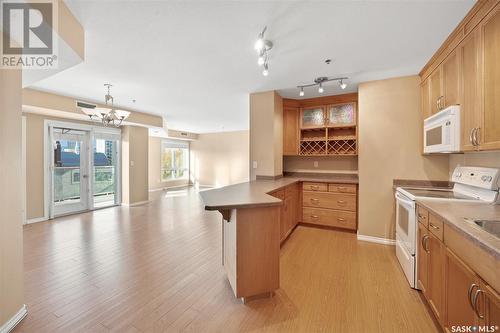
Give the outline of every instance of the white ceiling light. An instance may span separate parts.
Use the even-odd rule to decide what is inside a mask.
[[[82,112],[86,114],[91,120],[95,121],[100,122],[105,126],[109,126],[120,127],[123,121],[124,120],[129,117],[130,113],[129,111],[122,110],[118,110],[114,109],[114,99],[110,92],[111,84],[107,83],[103,85],[107,88],[107,93],[105,96],[105,101],[106,107],[85,108],[81,108]]]
[[[334,78],[326,77],[319,77],[315,79],[314,78],[314,83],[304,85],[300,85],[296,87],[300,89],[299,95],[304,97],[304,88],[309,87],[318,86],[319,84],[318,92],[323,94],[324,90],[323,83],[333,81],[339,81],[340,88],[343,90],[347,87],[347,84],[342,80],[346,80],[349,78],[345,77]]]
[[[259,35],[257,40],[255,43],[255,48],[257,51],[259,55],[258,61],[257,62],[259,66],[264,66],[264,69],[262,73],[264,76],[268,76],[269,72],[268,67],[268,52],[272,49],[273,45],[274,44],[270,41],[265,39],[264,35],[267,29],[267,25]]]
[[[269,75],[268,66],[266,62],[264,65],[264,70],[262,72],[263,76],[267,76]]]

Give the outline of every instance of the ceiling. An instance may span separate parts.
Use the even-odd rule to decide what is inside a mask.
[[[333,82],[326,85],[324,96],[356,90],[358,82],[408,75],[417,74],[471,7],[475,1],[322,1],[107,1],[65,0],[86,31],[86,62],[31,85],[36,89],[102,102],[105,82],[114,84],[113,93],[117,105],[164,116],[168,128],[200,133],[248,129],[248,93],[276,89],[285,97],[299,98],[296,85],[309,83],[317,76],[349,76],[348,87],[344,92]],[[256,63],[257,56],[253,46],[258,34],[266,24],[268,28],[266,36],[276,44],[270,54],[270,74],[265,78]],[[305,97],[318,96],[317,89],[308,88]],[[328,58],[333,60],[329,66],[323,62]]]

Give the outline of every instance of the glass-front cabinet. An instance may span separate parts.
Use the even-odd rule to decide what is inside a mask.
[[[301,114],[301,128],[316,128],[325,126],[325,107],[313,107],[311,108],[306,108],[302,109]]]
[[[327,126],[332,127],[336,127],[336,126],[340,127],[355,126],[356,124],[356,116],[355,107],[354,103],[350,103],[344,104],[331,105],[327,107]]]

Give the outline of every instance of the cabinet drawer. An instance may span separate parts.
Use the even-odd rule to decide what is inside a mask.
[[[341,211],[325,209],[315,208],[308,208],[304,207],[303,210],[303,215],[302,222],[309,223],[319,225],[336,227],[349,229],[356,230],[356,213],[354,212]]]
[[[327,193],[303,192],[303,207],[321,208],[334,209],[352,211],[356,211],[356,195],[348,194],[331,193]]]
[[[419,206],[417,206],[417,216],[418,222],[422,223],[427,229],[428,227],[429,213],[426,209]]]
[[[328,185],[325,183],[320,183],[304,182],[303,185],[303,190],[306,191],[315,191],[324,192],[328,191]]]
[[[439,240],[443,241],[443,221],[436,216],[432,214],[429,214],[429,224],[428,228],[431,233],[436,236]]]
[[[356,185],[350,184],[329,184],[328,186],[328,190],[329,192],[344,193],[350,193],[355,194],[356,192]]]

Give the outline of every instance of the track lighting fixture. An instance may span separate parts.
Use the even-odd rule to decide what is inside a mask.
[[[261,33],[259,33],[257,41],[255,43],[255,48],[259,55],[257,63],[260,66],[264,66],[264,71],[263,69],[262,73],[264,76],[268,76],[269,72],[268,57],[268,52],[272,49],[273,45],[274,44],[270,41],[265,39],[264,36],[267,29],[267,26],[264,28]]]
[[[347,85],[344,81],[344,80],[348,80],[348,77],[340,77],[336,78],[324,77],[319,77],[315,79],[314,78],[314,83],[304,85],[300,85],[296,87],[300,89],[299,96],[302,96],[301,97],[305,95],[304,90],[304,88],[308,87],[319,86],[318,89],[318,93],[323,93],[324,91],[323,83],[333,81],[338,81],[340,87],[343,91],[347,86]]]

